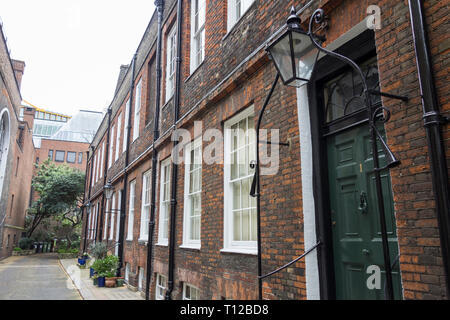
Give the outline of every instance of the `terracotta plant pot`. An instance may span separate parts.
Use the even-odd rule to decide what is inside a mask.
[[[105,278],[105,286],[108,287],[115,287],[116,285],[116,277],[107,278],[109,277]]]

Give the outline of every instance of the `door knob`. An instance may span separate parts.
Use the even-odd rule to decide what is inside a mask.
[[[364,255],[368,256],[370,253],[371,252],[367,249],[363,249],[362,252]]]

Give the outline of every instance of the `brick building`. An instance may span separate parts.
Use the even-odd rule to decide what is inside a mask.
[[[342,1],[338,0],[306,1],[217,0],[191,1],[155,1],[157,8],[130,64],[122,67],[112,102],[91,144],[86,183],[83,250],[93,241],[106,241],[122,261],[121,270],[127,283],[152,299],[258,299],[256,200],[249,196],[253,173],[250,163],[255,159],[255,137],[252,130],[277,72],[264,49],[286,22],[290,7],[294,5],[306,29],[314,9],[323,8],[327,16],[327,27],[317,32],[326,36],[323,46],[352,58],[361,66],[373,90],[407,96],[407,102],[374,95],[374,105],[389,108],[392,117],[380,130],[401,164],[381,173],[392,269],[394,297],[398,299],[448,299],[449,234],[448,185],[449,133],[442,118],[424,124],[421,97],[427,97],[422,48],[430,46],[434,100],[444,114],[448,113],[448,1],[427,1],[423,8],[417,7],[418,1]],[[267,107],[262,127],[290,146],[279,146],[279,165],[269,174],[261,176],[261,263],[263,275],[288,263],[320,242],[304,259],[263,280],[262,299],[383,299],[386,295],[384,272],[379,285],[371,289],[366,284],[370,265],[383,269],[383,250],[381,244],[367,116],[361,105],[349,100],[361,92],[361,81],[352,70],[332,57],[321,55],[311,81],[298,89],[278,84]],[[444,168],[437,175],[429,129],[432,125],[443,126]],[[427,37],[420,42],[414,23],[422,9]],[[176,129],[185,129],[187,139],[175,140]],[[113,187],[112,199],[106,199],[104,189],[110,182]],[[440,187],[435,187],[438,178],[444,179]],[[186,159],[179,165],[170,159]],[[373,29],[369,21],[381,23]]]
[[[34,117],[41,120],[33,127],[33,139],[36,145],[35,163],[38,165],[45,160],[49,159],[57,165],[64,164],[68,166],[79,170],[85,173],[87,160],[87,154],[90,144],[103,116],[101,112],[82,110],[72,117],[54,113],[33,106]],[[56,128],[56,130],[48,129],[53,133],[50,135],[43,135],[38,126]],[[38,198],[38,194],[32,192],[33,201]],[[47,113],[49,116],[48,120],[46,117]],[[52,114],[56,117],[51,118]],[[37,171],[35,167],[34,173]]]
[[[33,168],[33,161],[35,151],[32,138],[33,119],[31,110],[24,110],[23,119],[19,118],[21,102],[20,86],[25,66],[24,61],[12,60],[9,55],[2,26],[0,24],[0,73],[1,77],[0,84],[0,199],[0,259],[10,256],[13,249],[18,243],[24,229],[24,222],[27,208],[30,201],[31,179]]]

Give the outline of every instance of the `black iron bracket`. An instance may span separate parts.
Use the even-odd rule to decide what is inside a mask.
[[[290,143],[288,142],[275,142],[260,140],[261,143],[272,144],[274,144],[284,146],[290,146]]]
[[[389,93],[387,93],[371,89],[367,91],[372,95],[377,95],[386,97],[394,99],[402,100],[402,101],[406,102],[410,99],[406,96],[402,96]]]
[[[303,258],[315,249],[320,245],[322,244],[320,241],[306,251],[300,256],[290,262],[275,270],[264,275],[258,277],[259,279],[263,279],[281,271],[300,260]]]
[[[449,118],[441,115],[439,112],[435,111],[429,111],[431,112],[426,112],[423,116],[424,126],[426,127],[431,125],[440,124],[438,125],[446,124],[449,122]]]

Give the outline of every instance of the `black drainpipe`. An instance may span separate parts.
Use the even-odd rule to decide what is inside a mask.
[[[426,23],[423,11],[422,2],[418,0],[409,0],[410,14],[416,57],[416,58],[422,101],[424,126],[427,133],[427,140],[430,158],[432,175],[433,188],[435,196],[437,215],[439,224],[440,234],[441,249],[444,267],[446,274],[446,282],[447,298],[450,298],[450,286],[448,277],[450,276],[449,264],[450,252],[450,201],[447,166],[446,160],[445,149],[442,137],[441,127],[447,123],[448,119],[440,114],[434,80],[428,38],[426,30]]]
[[[178,154],[172,153],[172,160],[171,197],[171,210],[170,223],[169,246],[169,259],[168,282],[168,289],[165,298],[167,300],[172,300],[171,296],[174,286],[174,267],[175,259],[176,227],[177,186],[178,168]],[[176,126],[179,116],[180,94],[181,64],[181,46],[182,12],[182,1],[178,0],[177,7],[177,41],[176,72],[176,79],[174,98],[174,130],[176,130]],[[178,140],[177,138],[173,144],[173,150],[177,150]]]
[[[110,143],[111,143],[110,139],[110,135],[111,119],[112,111],[111,107],[107,109],[108,115],[108,123],[107,136],[107,140],[105,154],[104,168],[103,187],[106,183],[107,171],[108,167],[109,149]],[[103,234],[103,225],[105,210],[105,195],[103,191],[102,195],[101,206],[101,214],[99,215],[100,221],[100,230],[99,228],[100,233],[99,242],[102,242]],[[101,154],[99,154],[99,160],[101,160]],[[101,149],[98,150],[101,151]]]
[[[86,252],[86,247],[88,232],[89,231],[88,228],[89,217],[90,213],[86,215],[85,233],[85,236],[83,246],[83,253]],[[88,202],[90,205],[91,187],[92,181],[93,167],[92,158],[91,156],[90,169],[90,176],[88,190]],[[87,151],[87,163],[89,163],[89,151]],[[91,148],[92,152],[94,151],[94,147],[92,145]],[[91,212],[91,208],[89,208],[89,212]]]
[[[152,263],[153,236],[155,221],[155,201],[156,191],[157,157],[157,150],[155,147],[155,143],[159,137],[159,114],[161,94],[160,95],[161,87],[161,76],[162,72],[161,67],[161,59],[162,25],[164,6],[164,0],[155,0],[155,4],[158,15],[157,24],[158,22],[157,44],[156,53],[156,87],[155,98],[156,102],[155,106],[154,129],[152,159],[151,192],[151,201],[148,238],[147,245],[146,291],[146,300],[149,300],[152,269],[151,261]]]
[[[137,56],[136,52],[133,57],[132,64],[132,72],[131,79],[129,104],[127,129],[127,138],[126,145],[124,171],[123,184],[123,188],[121,192],[120,220],[119,233],[119,246],[118,250],[119,264],[117,272],[117,276],[121,276],[121,270],[123,266],[123,262],[124,240],[126,210],[127,194],[128,175],[127,168],[129,161],[130,140],[131,126],[131,119],[132,113],[134,85],[135,73],[135,68]]]

